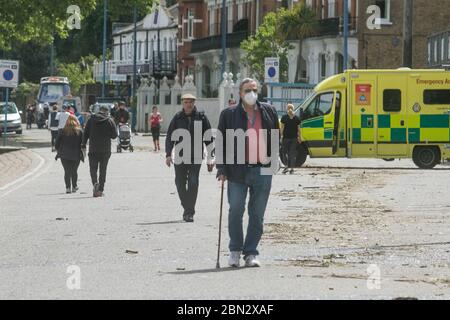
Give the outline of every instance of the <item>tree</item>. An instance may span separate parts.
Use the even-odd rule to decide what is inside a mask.
[[[280,27],[277,31],[281,33],[279,37],[284,37],[289,40],[298,40],[299,46],[297,68],[295,81],[298,81],[300,77],[300,64],[302,57],[302,44],[304,39],[313,35],[317,32],[318,22],[315,12],[310,7],[303,3],[299,3],[291,10],[285,10],[281,12],[280,23]]]
[[[280,57],[280,68],[281,82],[286,81],[284,73],[288,68],[288,61],[287,57],[288,51],[292,48],[289,44],[284,35],[280,33],[277,29],[281,22],[281,18],[284,14],[285,9],[280,9],[280,11],[267,14],[263,22],[259,27],[255,34],[242,42],[241,47],[245,52],[243,60],[250,68],[252,73],[260,80],[264,80],[265,58],[268,57]]]
[[[39,1],[33,0],[0,0],[1,15],[0,32],[0,50],[10,50],[15,43],[33,41],[44,44],[51,44],[55,35],[62,39],[66,39],[70,32],[75,32],[78,30],[69,31],[66,23],[70,15],[66,13],[69,6],[74,4],[72,0],[43,0]],[[129,16],[132,8],[136,5],[140,13],[148,12],[156,0],[134,0],[130,1],[116,0],[108,0],[109,6],[109,18],[113,21],[123,16],[125,12]],[[101,11],[103,7],[103,0],[77,0],[76,3],[80,8],[82,18],[87,17],[97,9]]]
[[[58,75],[68,77],[70,82],[71,90],[73,95],[78,95],[80,89],[82,85],[90,84],[94,84],[95,82],[93,78],[92,71],[90,68],[96,58],[95,56],[91,55],[90,56],[84,57],[77,63],[58,63]]]

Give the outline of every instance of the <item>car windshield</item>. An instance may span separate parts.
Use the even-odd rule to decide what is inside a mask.
[[[68,84],[59,83],[57,84],[52,84],[46,83],[48,84],[42,84],[40,90],[38,99],[40,103],[49,102],[55,102],[60,98],[64,96],[66,96],[70,94],[70,88]]]
[[[1,104],[0,107],[0,114],[4,114],[5,113],[5,109],[7,109],[7,113],[10,114],[14,114],[18,112],[16,107],[15,104],[8,104],[8,108],[5,108],[5,104]]]

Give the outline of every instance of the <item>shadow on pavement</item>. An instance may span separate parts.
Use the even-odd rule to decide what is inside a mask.
[[[178,275],[185,275],[196,274],[213,273],[217,273],[235,271],[241,271],[247,269],[245,268],[239,268],[225,267],[227,268],[222,268],[218,269],[214,268],[208,269],[195,270],[187,271],[181,271],[169,272],[165,274]]]
[[[135,225],[142,226],[157,225],[174,224],[179,224],[186,223],[182,220],[179,220],[175,221],[160,222],[144,223],[139,223]]]

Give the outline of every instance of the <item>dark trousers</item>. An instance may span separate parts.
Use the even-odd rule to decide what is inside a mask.
[[[283,143],[282,148],[283,152],[286,156],[287,160],[287,166],[290,168],[294,168],[296,167],[297,149],[297,139],[283,139]]]
[[[196,165],[182,164],[180,165],[175,165],[175,174],[176,176],[175,181],[181,203],[184,209],[184,214],[195,215],[195,207],[197,199],[199,184],[199,176],[201,165]]]
[[[58,135],[58,130],[51,130],[51,144],[53,148],[55,146],[55,142]]]
[[[94,185],[99,182],[99,191],[104,192],[104,187],[106,180],[107,167],[111,154],[109,153],[89,153],[89,157],[90,171],[92,183]],[[96,175],[99,170],[99,176]]]
[[[71,188],[72,187],[77,187],[78,174],[77,173],[80,162],[79,160],[77,161],[61,159],[61,161],[65,171],[65,184],[67,189]]]

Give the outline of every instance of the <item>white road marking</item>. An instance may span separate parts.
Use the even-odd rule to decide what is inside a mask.
[[[43,167],[45,163],[45,159],[37,153],[33,153],[38,157],[40,162],[39,163],[37,167],[35,168],[30,172],[25,175],[6,185],[0,188],[0,192],[4,191],[10,188],[12,188],[12,189],[0,195],[0,199],[1,199],[13,192],[42,175],[46,170],[39,172],[39,170]]]

